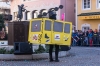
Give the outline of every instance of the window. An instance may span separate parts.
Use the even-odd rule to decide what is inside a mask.
[[[31,31],[34,32],[40,32],[41,30],[41,20],[35,20],[37,21],[33,21],[31,25]]]
[[[17,20],[17,12],[14,12],[14,20]]]
[[[97,0],[97,8],[100,8],[100,0]]]
[[[31,15],[29,10],[28,12],[25,12],[25,20],[30,20],[31,19]]]
[[[45,20],[45,30],[50,31],[51,31],[52,23],[51,21],[47,20]]]
[[[64,29],[64,33],[70,33],[70,24],[65,24]]]
[[[38,11],[34,12],[34,18],[37,18],[38,16]]]
[[[30,12],[27,12],[27,18],[28,20],[31,19],[31,16]]]
[[[85,9],[90,9],[90,5],[91,1],[90,3],[91,0],[82,0],[82,8]]]
[[[63,32],[63,23],[59,22],[57,22],[55,21],[53,25],[53,31],[58,32]]]

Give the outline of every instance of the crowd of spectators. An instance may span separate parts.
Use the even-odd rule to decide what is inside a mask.
[[[88,30],[83,30],[85,31],[77,30],[73,30],[72,35],[72,46],[100,46],[100,30],[95,29],[95,30],[90,29]]]

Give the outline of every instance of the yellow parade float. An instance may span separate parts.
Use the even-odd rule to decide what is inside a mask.
[[[54,20],[47,18],[36,18],[38,19],[34,19],[30,20],[29,28],[29,32],[28,39],[29,43],[38,44],[52,44],[63,45],[70,46],[71,45],[71,41],[72,29],[72,24],[73,23],[59,20]]]

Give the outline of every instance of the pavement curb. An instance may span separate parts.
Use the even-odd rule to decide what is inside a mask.
[[[0,60],[29,60],[42,59],[48,59],[49,58],[49,54],[47,53],[40,53],[42,54],[38,54],[26,55],[20,55],[8,54],[0,54]],[[62,51],[60,52],[59,53],[59,57],[64,57],[68,55],[69,55],[69,51]],[[53,57],[55,57],[55,53],[53,53]]]

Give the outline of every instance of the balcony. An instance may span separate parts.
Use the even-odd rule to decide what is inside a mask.
[[[0,9],[10,9],[10,5],[9,4],[11,3],[6,1],[0,0]]]

